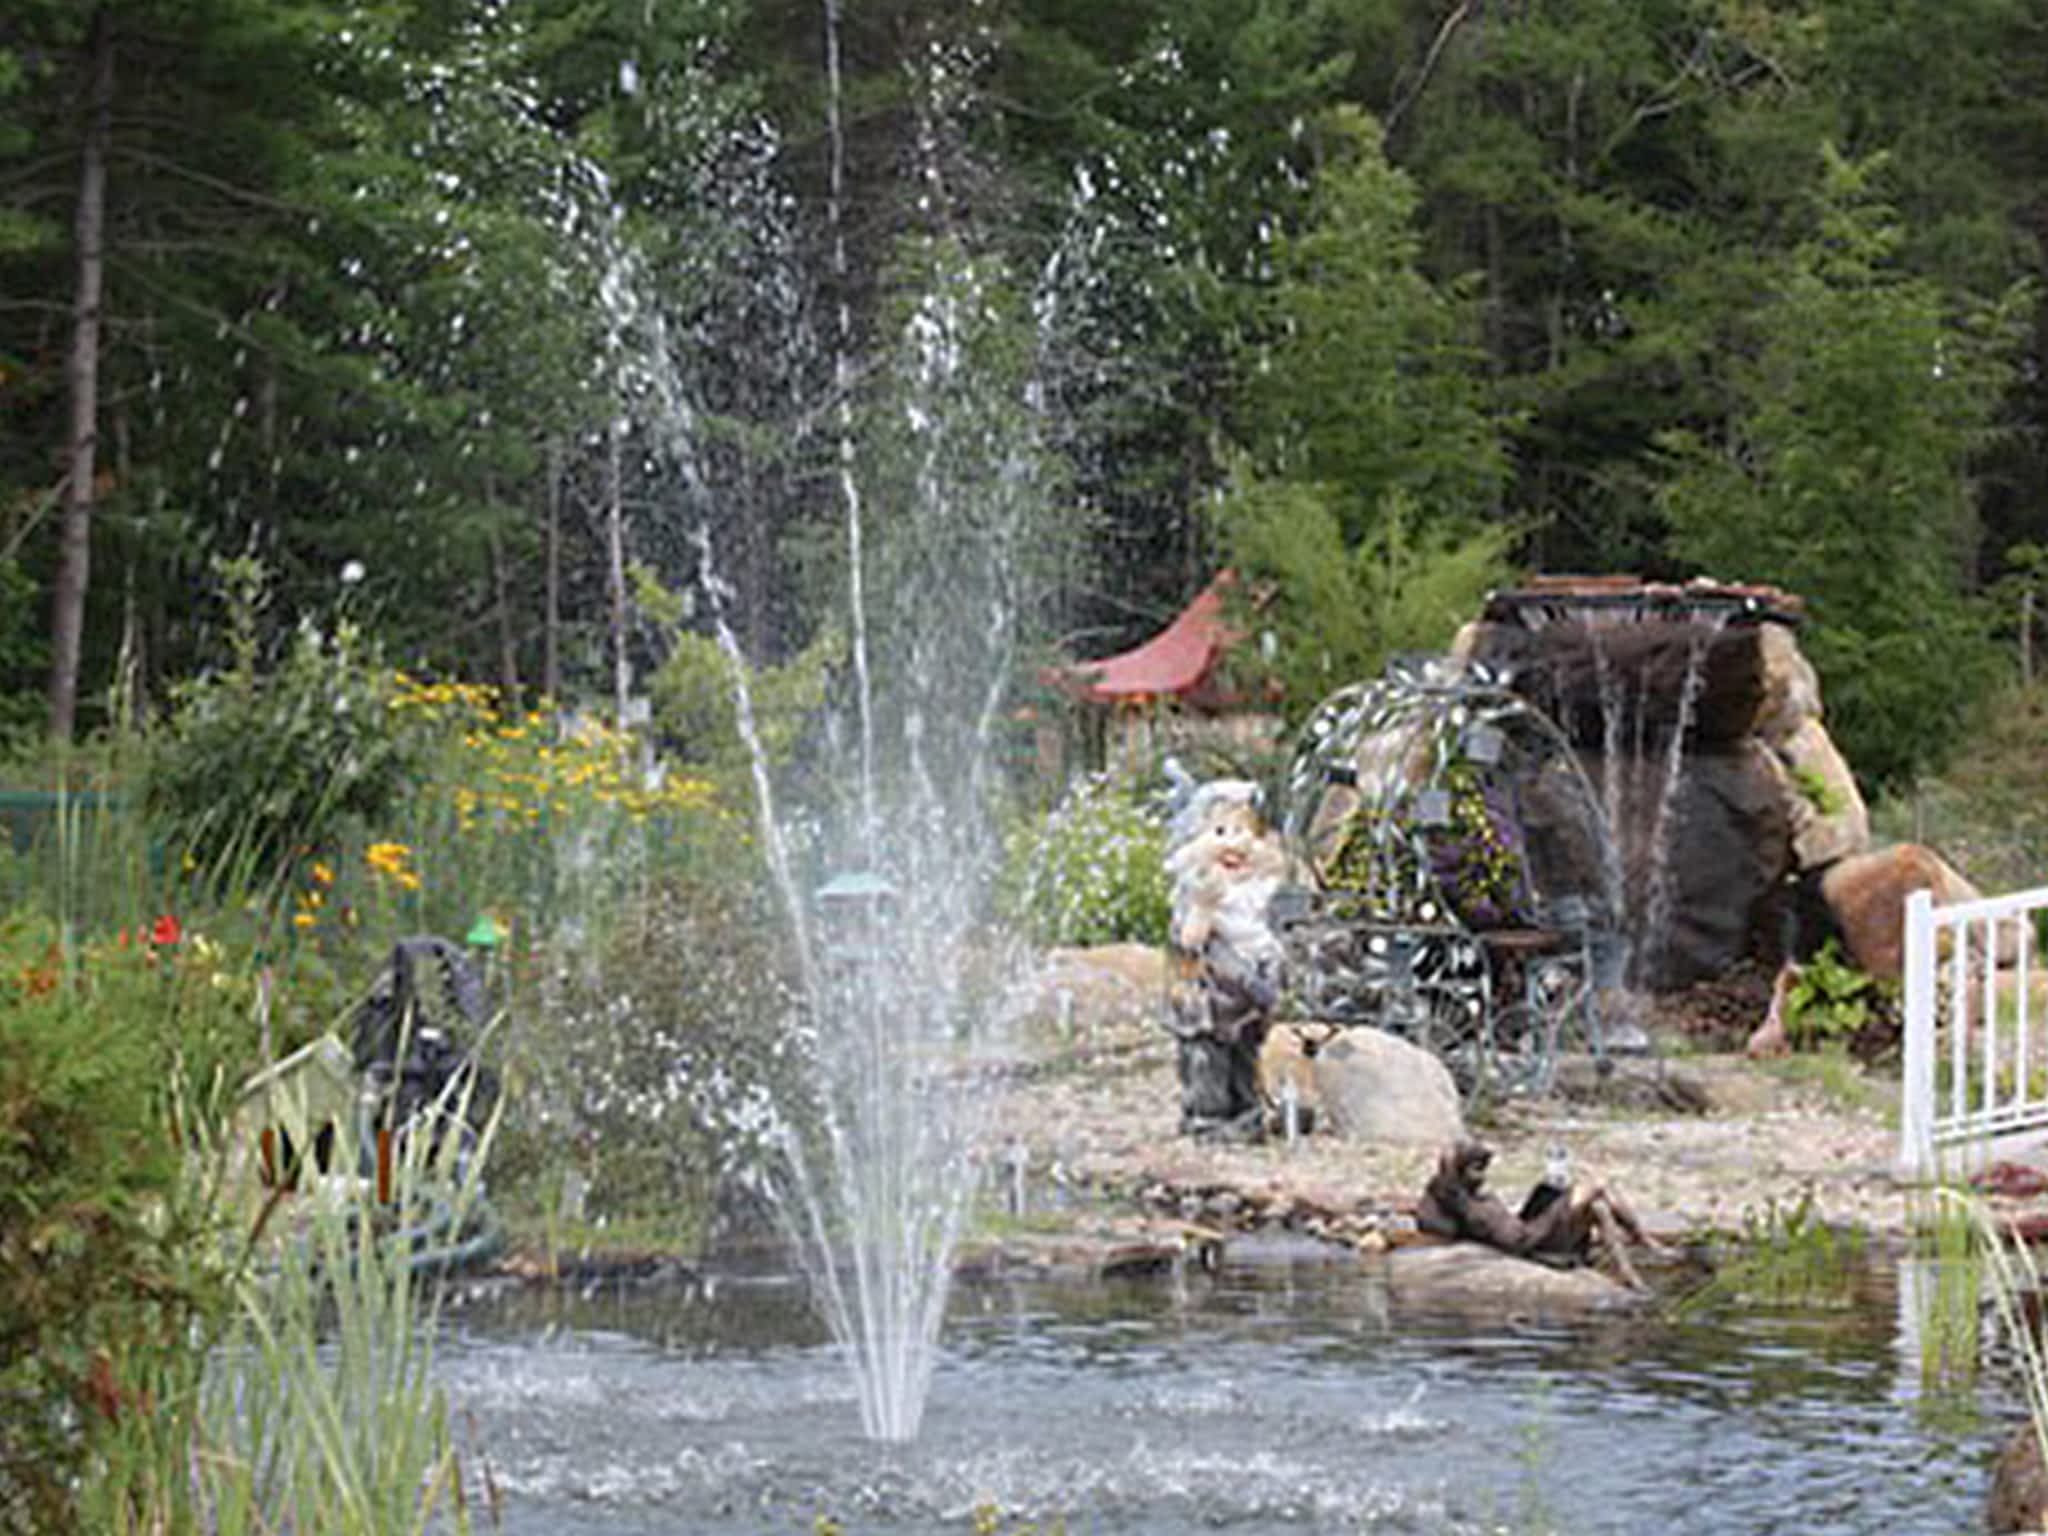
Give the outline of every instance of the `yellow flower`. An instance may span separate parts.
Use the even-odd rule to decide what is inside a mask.
[[[406,890],[418,889],[418,877],[406,866],[412,850],[406,844],[392,842],[381,842],[370,845],[365,854],[365,860],[374,872],[394,880]]]
[[[316,925],[318,921],[317,915],[310,911],[303,910],[294,914],[292,919],[294,926],[302,930],[309,929]]]
[[[333,869],[323,862],[316,862],[311,866],[310,874],[313,881],[321,886],[331,886],[336,878]]]

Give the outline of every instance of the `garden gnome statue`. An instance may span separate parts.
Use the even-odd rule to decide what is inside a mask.
[[[1183,1131],[1204,1138],[1256,1140],[1265,1134],[1266,1110],[1259,1083],[1259,1055],[1283,991],[1283,948],[1268,918],[1268,904],[1288,877],[1290,864],[1279,837],[1263,820],[1258,786],[1242,780],[1218,780],[1196,785],[1169,762],[1168,772],[1181,793],[1171,829],[1167,869],[1173,880],[1166,1026],[1178,1039]]]

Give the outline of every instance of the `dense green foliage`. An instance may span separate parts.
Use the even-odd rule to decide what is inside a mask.
[[[1680,470],[1664,489],[1675,548],[1709,571],[1766,571],[1813,602],[1810,651],[1825,681],[1831,720],[1860,771],[1879,781],[1904,774],[1964,719],[1987,668],[1982,617],[1966,593],[1977,525],[1968,471],[1990,430],[2020,316],[2010,303],[1950,316],[1936,284],[1888,267],[1901,237],[1891,208],[1870,194],[1875,169],[1830,157],[1815,233],[1774,272],[1755,313],[1756,348],[1731,357],[1733,416],[1712,448],[1690,432],[1670,437]]]
[[[636,742],[600,724],[507,709],[497,690],[381,671],[329,644],[305,642],[251,671],[251,694],[228,724],[175,712],[154,766],[179,763],[198,796],[210,777],[250,824],[274,830],[275,865],[256,865],[244,839],[209,867],[153,856],[207,825],[134,794],[55,806],[24,857],[0,840],[0,873],[10,910],[0,935],[0,1531],[422,1529],[450,1497],[451,1440],[403,1320],[396,1276],[305,1246],[291,1252],[312,1269],[237,1278],[255,1209],[217,1194],[253,1153],[228,1122],[241,1084],[263,1063],[347,1022],[397,935],[428,930],[459,938],[487,915],[495,932],[485,991],[503,1011],[484,1044],[516,1127],[495,1193],[512,1215],[532,1215],[569,1165],[588,1172],[593,1211],[661,1208],[669,1241],[696,1235],[725,1177],[762,1149],[768,1100],[803,1060],[775,929],[759,908],[745,836],[705,779],[645,774]],[[390,749],[410,766],[374,798],[346,795],[337,754]],[[322,1267],[346,1270],[355,1290],[335,1354]],[[274,778],[276,744],[308,749],[303,773]],[[342,720],[360,712],[375,724],[367,747]],[[291,1201],[277,1223],[296,1221],[324,1201]],[[347,1421],[346,1444],[332,1443],[327,1416]]]
[[[356,622],[342,617],[327,631],[310,614],[300,617],[274,667],[258,662],[257,630],[264,594],[262,571],[245,562],[226,562],[234,661],[229,668],[175,686],[163,730],[149,766],[148,796],[174,834],[180,854],[215,880],[256,881],[302,854],[329,849],[346,827],[388,819],[419,767],[419,752],[392,711],[392,678]]]
[[[1871,1024],[1876,1011],[1887,1003],[1883,984],[1844,958],[1836,941],[1831,939],[1804,964],[1785,998],[1785,1030],[1795,1048],[1846,1047]]]
[[[920,730],[1006,730],[1000,695],[929,621],[942,602],[986,611],[1013,679],[1059,648],[1100,652],[1148,633],[1228,560],[1243,566],[1292,709],[1402,648],[1439,643],[1487,586],[1535,566],[1781,582],[1806,597],[1833,726],[1866,779],[1904,785],[1931,765],[1996,676],[2048,538],[2040,284],[2042,0],[1554,0],[1490,7],[1419,0],[1060,0],[639,3],[619,0],[27,0],[0,52],[0,734],[41,721],[61,611],[82,601],[81,722],[158,724],[157,805],[213,818],[266,852],[409,838],[441,861],[423,897],[383,875],[393,913],[477,906],[505,881],[559,900],[569,859],[547,841],[554,808],[495,787],[410,802],[376,691],[331,691],[381,654],[419,678],[495,678],[497,713],[651,692],[663,745],[726,796],[741,769],[710,618],[723,615],[759,684],[770,748],[802,767],[801,713],[851,717],[850,510],[864,513],[862,567],[877,668],[921,677]],[[200,602],[222,559],[264,562],[272,603],[224,643]],[[623,579],[636,562],[679,598],[670,613]],[[58,539],[82,488],[89,565]],[[610,800],[607,838],[651,808]],[[97,310],[80,313],[93,256],[105,258]],[[456,834],[496,818],[488,855]],[[842,91],[822,65],[833,13]]]
[[[74,1478],[101,1435],[151,1407],[135,1389],[212,1299],[211,1288],[185,1260],[190,1202],[183,1192],[179,1116],[199,1115],[214,1067],[247,1057],[249,1023],[212,981],[203,949],[145,940],[148,928],[67,955],[54,925],[19,916],[0,923],[0,1216],[0,1532],[53,1532],[69,1529]]]
[[[525,1025],[500,1168],[521,1201],[559,1206],[563,1178],[580,1178],[587,1193],[583,1214],[600,1220],[658,1213],[672,1242],[694,1244],[733,1175],[758,1173],[770,1165],[776,1130],[804,1104],[802,1024],[778,918],[762,896],[736,884],[663,879],[608,928],[594,953],[546,982],[547,994]]]
[[[1293,699],[1309,702],[1354,679],[1373,676],[1393,652],[1440,648],[1491,587],[1505,583],[1513,533],[1497,514],[1507,472],[1503,422],[1483,376],[1476,307],[1464,286],[1438,287],[1421,269],[1413,182],[1387,162],[1377,125],[1347,110],[1323,124],[1324,155],[1303,233],[1277,242],[1278,282],[1264,298],[1267,313],[1245,358],[1249,456],[1219,511],[1231,556],[1279,641],[1275,667]]]
[[[329,602],[344,562],[364,563],[361,618],[406,663],[548,694],[606,693],[664,661],[669,631],[619,588],[614,542],[678,592],[698,582],[704,533],[751,663],[777,664],[844,622],[844,512],[865,509],[870,583],[879,627],[913,653],[934,574],[915,563],[922,506],[1031,495],[1062,518],[991,516],[986,541],[943,554],[963,600],[1005,605],[1021,668],[1056,634],[1089,651],[1142,637],[1228,558],[1256,574],[1295,704],[1403,646],[1437,642],[1483,587],[1529,566],[1781,582],[1811,600],[1814,647],[1851,762],[1873,781],[1922,770],[1994,674],[2019,552],[2048,543],[2039,298],[2038,0],[1816,0],[1772,8],[1693,0],[1442,7],[1419,0],[1158,0],[1106,9],[1054,0],[884,0],[844,8],[837,114],[820,61],[825,11],[802,0],[648,7],[617,0],[104,0],[27,5],[0,62],[0,434],[0,730],[38,719],[55,617],[83,587],[80,719],[99,722],[105,697],[150,705],[217,656],[185,597],[219,554],[257,551],[275,574],[280,627]],[[79,353],[77,228],[92,213],[106,254],[101,326]],[[94,442],[88,570],[60,549],[69,466]],[[71,409],[87,361],[98,400],[84,439]]]

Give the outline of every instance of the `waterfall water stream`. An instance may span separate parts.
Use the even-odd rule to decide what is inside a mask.
[[[1522,607],[1518,617],[1530,631],[1561,630],[1582,642],[1590,667],[1598,733],[1580,732],[1581,749],[1599,760],[1592,765],[1609,834],[1603,842],[1601,880],[1610,910],[1617,914],[1623,950],[1609,965],[1610,979],[1646,987],[1664,963],[1679,881],[1672,851],[1683,835],[1685,791],[1701,696],[1715,645],[1732,618],[1725,606],[1682,612],[1665,605],[1555,603]],[[1658,649],[1622,645],[1625,631],[1650,623],[1673,627],[1685,649],[1674,687],[1658,675]],[[1561,714],[1570,713],[1563,701],[1552,701]]]
[[[1647,841],[1642,853],[1644,876],[1643,914],[1632,953],[1632,980],[1651,974],[1662,959],[1672,915],[1674,883],[1671,855],[1679,802],[1686,769],[1686,751],[1693,727],[1710,647],[1729,621],[1726,611],[1712,611],[1694,618],[1688,645],[1687,659],[1676,703],[1676,715],[1663,748],[1663,769],[1658,779]]]

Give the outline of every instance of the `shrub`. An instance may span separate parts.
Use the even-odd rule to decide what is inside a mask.
[[[373,823],[388,814],[411,780],[416,766],[412,745],[392,717],[390,675],[356,624],[343,618],[328,632],[308,617],[300,621],[273,670],[258,671],[256,622],[263,603],[264,575],[251,560],[218,565],[228,584],[230,667],[179,686],[148,775],[150,808],[175,822],[183,849],[217,881],[262,880],[300,848],[319,848],[332,841],[350,818]]]
[[[740,732],[731,663],[713,638],[680,630],[672,635],[670,654],[648,682],[657,722],[679,758],[693,769],[709,775],[724,788],[750,788],[751,752]],[[831,677],[843,662],[845,646],[836,631],[827,630],[784,664],[749,668],[747,679],[756,733],[771,768],[779,772],[790,762],[822,713]]]
[[[1843,956],[1837,941],[1831,938],[1803,964],[1786,997],[1785,1025],[1788,1038],[1796,1049],[1845,1048],[1859,1056],[1873,1059],[1896,1044],[1900,1028],[1897,988],[1861,970]]]
[[[802,1117],[804,1047],[801,1014],[777,915],[756,891],[729,878],[720,884],[666,881],[617,916],[599,953],[580,964],[571,954],[545,983],[534,1015],[517,1018],[509,1044],[509,1096],[498,1163],[506,1185],[532,1189],[553,1171],[575,1167],[588,1183],[590,1215],[616,1217],[659,1213],[692,1234],[727,1181],[765,1169],[780,1117]]]
[[[536,934],[569,924],[591,941],[604,919],[668,874],[728,874],[749,862],[739,848],[740,825],[703,776],[649,767],[640,738],[614,729],[595,716],[524,710],[493,687],[449,681],[430,683],[396,673],[392,709],[416,744],[422,779],[392,830],[401,838],[417,899],[405,903],[415,924],[460,931],[484,908]]]
[[[1042,822],[1019,825],[1009,836],[999,892],[1003,915],[1023,928],[1032,940],[1043,945],[1084,945],[1120,942],[1164,943],[1170,915],[1169,881],[1165,870],[1166,830],[1162,817],[1134,795],[1131,785],[1100,774],[1078,780]]]
[[[211,1304],[181,1188],[183,1161],[173,1106],[204,1113],[200,1095],[174,1086],[218,1081],[247,1045],[231,1005],[212,981],[216,953],[159,924],[154,945],[146,935],[65,955],[51,927],[17,918],[0,925],[0,1532],[75,1529],[76,1475],[103,1438],[127,1419],[147,1414],[147,1360],[183,1346],[191,1320]]]

